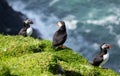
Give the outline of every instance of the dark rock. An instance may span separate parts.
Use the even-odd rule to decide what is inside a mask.
[[[37,29],[33,28],[33,32],[31,36],[38,39],[42,39],[41,35],[42,36],[41,34]]]
[[[0,33],[7,35],[5,34],[14,35],[18,34],[19,31],[22,26],[21,26],[23,22],[22,23],[22,18],[20,12],[17,12],[12,9],[8,4],[6,1],[7,0],[0,0]]]

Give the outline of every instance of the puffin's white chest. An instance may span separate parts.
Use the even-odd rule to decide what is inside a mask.
[[[107,62],[109,58],[109,53],[108,53],[104,55],[103,56],[103,63],[102,61],[101,66]]]
[[[33,29],[30,27],[29,27],[26,32],[29,37],[33,32]]]

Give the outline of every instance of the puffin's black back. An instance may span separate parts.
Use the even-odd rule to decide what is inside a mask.
[[[52,46],[54,49],[56,46],[63,45],[63,44],[66,40],[67,38],[67,34],[65,24],[64,22],[63,25],[60,27],[58,31],[56,31],[53,37],[53,41]]]

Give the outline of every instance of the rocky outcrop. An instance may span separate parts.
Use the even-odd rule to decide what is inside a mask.
[[[22,23],[22,20],[21,15],[23,15],[19,12],[14,11],[8,4],[6,1],[7,0],[0,0],[0,33],[5,34],[14,35],[18,34],[18,32],[22,26],[21,27]]]

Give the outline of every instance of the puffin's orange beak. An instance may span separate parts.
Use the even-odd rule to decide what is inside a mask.
[[[113,48],[111,47],[113,46],[109,45],[109,49]]]

